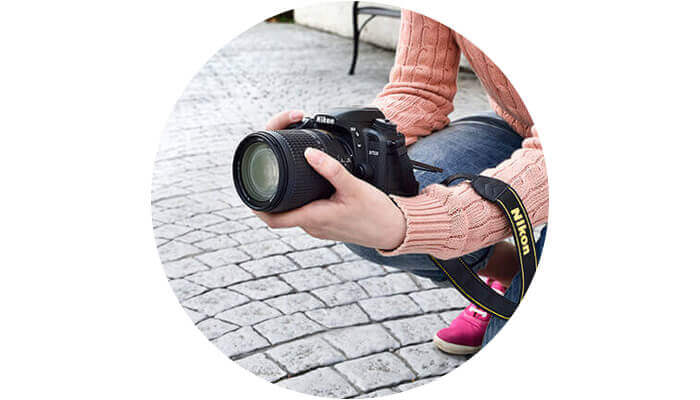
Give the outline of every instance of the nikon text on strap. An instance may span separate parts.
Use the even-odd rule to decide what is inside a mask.
[[[514,189],[505,183],[495,178],[469,174],[459,174],[450,176],[441,183],[447,185],[454,181],[463,179],[468,181],[477,194],[489,201],[498,205],[505,215],[510,224],[519,258],[520,270],[522,280],[521,291],[518,302],[512,302],[496,292],[483,282],[475,272],[460,258],[445,260],[439,260],[431,256],[433,261],[447,276],[453,284],[468,300],[492,314],[505,319],[509,319],[524,296],[531,282],[537,267],[537,257],[533,229],[527,212],[520,198]]]

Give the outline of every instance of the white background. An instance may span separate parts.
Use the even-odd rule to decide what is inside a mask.
[[[160,134],[171,109],[187,82],[217,49],[262,18],[309,1],[225,2],[46,2],[24,1],[0,5],[0,234],[1,262],[0,398],[145,398],[198,399],[263,397],[298,398],[307,397],[263,382],[228,360],[198,332],[178,304],[163,275],[152,238],[149,201],[151,169]],[[410,399],[443,396],[479,398],[568,398],[697,395],[698,327],[697,188],[698,154],[698,13],[686,2],[596,2],[534,4],[530,2],[438,1],[400,3],[452,26],[483,48],[514,82],[538,124],[545,146],[551,186],[550,230],[539,275],[518,314],[485,351],[440,381],[395,397]]]

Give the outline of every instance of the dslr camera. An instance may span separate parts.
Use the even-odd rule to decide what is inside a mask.
[[[252,209],[267,212],[281,212],[297,208],[317,199],[330,197],[334,191],[332,185],[309,166],[304,156],[305,148],[312,147],[321,150],[337,160],[356,177],[369,183],[386,193],[404,196],[416,196],[419,188],[413,172],[414,168],[440,173],[441,169],[410,160],[407,154],[404,137],[379,109],[371,107],[361,108],[340,108],[302,120],[282,130],[253,132],[244,137],[235,151],[232,168],[235,187],[242,201]]]

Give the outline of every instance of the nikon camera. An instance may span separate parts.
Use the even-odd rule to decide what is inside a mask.
[[[397,132],[396,126],[385,118],[377,108],[339,108],[325,114],[318,114],[278,131],[259,131],[246,135],[235,151],[232,168],[234,184],[242,201],[252,209],[267,212],[281,212],[296,208],[315,200],[330,197],[334,191],[332,185],[309,166],[304,156],[305,148],[312,147],[321,150],[336,159],[355,176],[371,184],[386,193],[404,196],[414,196],[418,194],[418,184],[414,176],[413,168],[440,171],[440,169],[411,161],[408,156],[404,136]]]

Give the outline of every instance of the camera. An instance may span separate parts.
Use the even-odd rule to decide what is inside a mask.
[[[371,107],[359,108],[338,108],[291,125],[283,130],[253,132],[244,137],[234,153],[232,170],[235,187],[242,201],[252,209],[267,212],[281,212],[297,208],[317,199],[330,197],[334,191],[332,185],[309,166],[304,156],[305,148],[312,147],[321,150],[337,160],[356,177],[369,183],[386,193],[404,196],[414,196],[418,194],[419,185],[413,173],[413,167],[435,172],[442,172],[439,168],[412,161],[408,157],[404,136],[398,132],[395,125],[385,118],[379,109]]]

